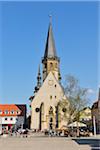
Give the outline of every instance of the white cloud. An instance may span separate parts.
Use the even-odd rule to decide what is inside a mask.
[[[92,89],[88,89],[88,94],[94,94],[96,92]]]

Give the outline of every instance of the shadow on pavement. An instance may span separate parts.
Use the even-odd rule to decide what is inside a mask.
[[[100,139],[72,139],[80,145],[89,145],[91,148],[91,150],[100,150]]]

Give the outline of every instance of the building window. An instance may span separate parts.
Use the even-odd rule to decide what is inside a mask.
[[[10,118],[11,122],[13,119],[14,118]]]
[[[50,118],[50,122],[53,122],[53,118]]]
[[[7,118],[4,119],[7,121]]]
[[[9,113],[14,114],[14,110],[10,110],[12,111]]]
[[[53,63],[50,63],[50,69],[54,68],[53,67]]]
[[[55,89],[57,87],[56,83],[55,85]]]
[[[50,94],[50,99],[52,99],[52,96]]]
[[[53,109],[51,105],[50,107],[49,114],[53,114]]]
[[[0,114],[2,114],[2,110],[0,110]]]
[[[18,118],[16,118],[16,121],[18,121]]]
[[[65,113],[67,111],[66,108],[64,108],[61,110]]]
[[[20,114],[20,113],[17,109],[16,114]]]
[[[7,114],[8,114],[8,110],[5,110],[4,113]]]

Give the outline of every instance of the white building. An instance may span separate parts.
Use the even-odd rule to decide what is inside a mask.
[[[7,131],[13,129],[11,128],[16,128],[25,126],[26,116],[26,105],[22,105],[10,104],[1,104],[0,107],[0,126],[2,131]]]
[[[2,132],[2,117],[0,117],[0,135]]]

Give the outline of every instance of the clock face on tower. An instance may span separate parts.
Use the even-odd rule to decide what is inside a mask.
[[[54,81],[53,80],[49,80],[48,83],[48,85],[52,86],[54,83]]]

